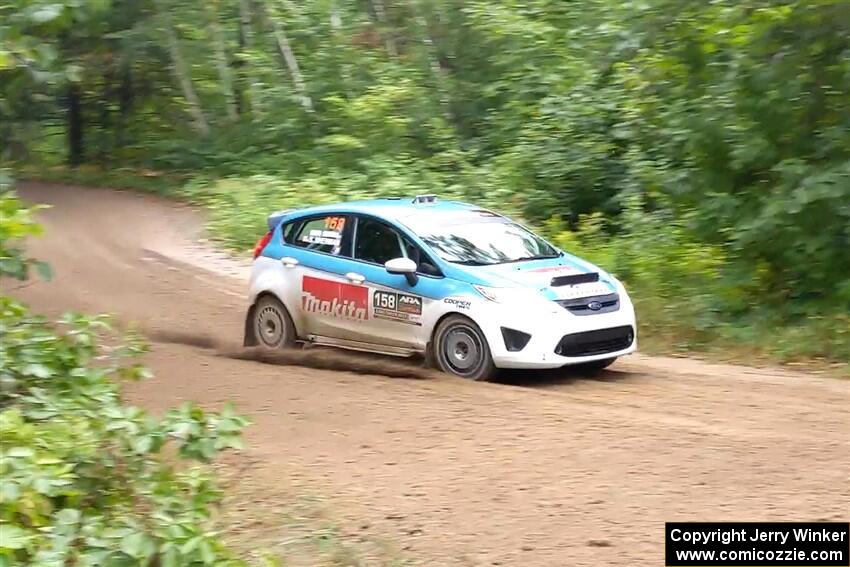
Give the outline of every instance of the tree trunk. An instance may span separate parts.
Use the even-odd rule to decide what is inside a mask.
[[[110,67],[102,76],[103,86],[102,94],[98,103],[99,117],[99,123],[97,128],[98,140],[96,158],[101,164],[105,164],[112,150],[111,143],[112,141],[110,133],[114,130],[112,121],[111,104],[115,96],[115,90],[113,84],[114,73]]]
[[[371,0],[373,9],[380,25],[385,28],[383,32],[386,47],[388,54],[392,57],[398,57],[398,49],[393,35],[391,31],[387,29],[387,22],[386,9],[383,0]]]
[[[196,92],[190,75],[180,50],[177,34],[170,20],[163,10],[165,22],[165,31],[167,35],[169,53],[172,60],[172,67],[177,81],[187,102],[189,112],[192,117],[194,129],[203,137],[208,137],[210,129],[202,108],[200,100]]]
[[[297,59],[292,49],[284,30],[277,21],[273,14],[266,13],[267,18],[272,25],[273,35],[276,41],[279,52],[285,62],[301,103],[307,112],[314,113],[313,103],[307,91],[307,87],[302,75]]]
[[[68,105],[67,116],[68,156],[68,162],[70,166],[75,167],[83,163],[84,159],[84,140],[83,136],[84,128],[81,95],[79,85],[75,83],[70,83],[67,90],[67,101]]]
[[[131,63],[124,58],[121,65],[121,80],[118,92],[119,115],[117,128],[115,134],[115,143],[117,148],[122,149],[125,143],[125,132],[127,124],[133,105],[134,93],[133,89],[132,70]]]
[[[330,12],[330,23],[334,41],[337,45],[335,49],[335,52],[342,55],[340,64],[343,82],[343,89],[348,99],[352,98],[351,88],[353,83],[352,78],[351,67],[345,57],[345,53],[342,47],[344,40],[341,36],[342,27],[343,23],[336,0],[332,0]]]
[[[238,117],[235,93],[233,86],[233,77],[228,63],[224,39],[221,28],[218,21],[218,14],[214,4],[210,3],[204,3],[209,20],[208,28],[213,44],[214,57],[220,80],[222,92],[224,96],[227,116],[231,121],[235,121]]]
[[[445,70],[441,66],[437,56],[435,44],[430,34],[429,26],[426,17],[413,6],[412,7],[417,25],[421,28],[422,40],[426,57],[433,76],[444,115],[450,124],[455,123],[451,114],[451,99],[446,84]]]
[[[247,83],[248,99],[248,104],[243,106],[248,107],[253,113],[255,118],[263,113],[262,103],[259,91],[248,75],[250,74],[244,59],[245,54],[253,49],[253,34],[252,30],[253,14],[251,0],[239,0],[239,42],[241,59],[238,64],[240,81],[241,85]],[[241,95],[239,99],[241,105]]]
[[[238,115],[243,116],[246,112],[246,106],[244,98],[244,87],[245,79],[243,70],[245,65],[242,57],[245,51],[245,42],[246,40],[242,24],[241,17],[237,21],[237,43],[238,41],[237,56],[233,59],[232,66],[235,75],[234,90],[236,108]]]

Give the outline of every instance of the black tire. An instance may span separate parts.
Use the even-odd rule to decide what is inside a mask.
[[[252,321],[254,335],[257,345],[268,350],[274,350],[294,346],[296,339],[296,329],[286,308],[275,296],[265,295],[259,299],[254,307]]]
[[[497,371],[492,358],[486,339],[478,326],[468,318],[460,315],[451,315],[440,322],[433,336],[431,358],[439,369],[447,373],[456,375],[467,379],[479,381],[486,381],[494,377]]]
[[[617,356],[612,358],[604,359],[578,364],[573,367],[579,372],[591,374],[600,372],[614,363],[617,359]]]

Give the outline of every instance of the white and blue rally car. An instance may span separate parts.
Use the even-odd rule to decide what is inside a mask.
[[[250,304],[245,323],[245,345],[275,349],[306,343],[400,356],[424,355],[443,371],[474,380],[487,380],[500,368],[552,368],[578,364],[597,370],[636,350],[636,324],[633,306],[623,285],[611,275],[589,263],[560,250],[508,218],[473,205],[447,201],[428,195],[411,198],[388,198],[278,212],[268,217],[269,232],[257,243],[250,284]]]

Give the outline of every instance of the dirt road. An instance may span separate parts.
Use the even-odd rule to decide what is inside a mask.
[[[131,400],[155,410],[190,398],[212,408],[229,399],[256,421],[247,431],[247,452],[228,459],[224,471],[240,490],[229,516],[238,518],[243,540],[284,553],[292,522],[283,522],[285,503],[304,493],[320,499],[342,537],[387,541],[408,562],[425,565],[662,565],[663,522],[675,520],[848,520],[850,508],[850,381],[786,372],[637,356],[614,364],[611,370],[593,379],[569,374],[515,375],[508,384],[477,384],[447,377],[415,380],[263,364],[220,357],[210,350],[157,342],[147,360],[157,378],[130,388]],[[13,291],[40,312],[57,313],[67,309],[113,313],[149,328],[205,333],[235,344],[241,339],[245,267],[199,245],[200,216],[184,205],[126,192],[25,184],[20,193],[28,200],[53,205],[42,216],[48,234],[31,245],[32,254],[53,264],[56,279],[49,283],[30,283]],[[368,564],[389,562],[376,552]]]

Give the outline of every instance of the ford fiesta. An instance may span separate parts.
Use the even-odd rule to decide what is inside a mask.
[[[250,301],[245,326],[245,345],[274,349],[305,343],[401,356],[423,355],[443,371],[474,380],[487,380],[500,368],[546,369],[576,364],[598,370],[636,349],[636,325],[633,305],[621,282],[598,267],[560,250],[508,218],[473,205],[439,200],[432,195],[412,198],[381,199],[279,212],[268,217],[269,232],[257,243],[250,284]]]

